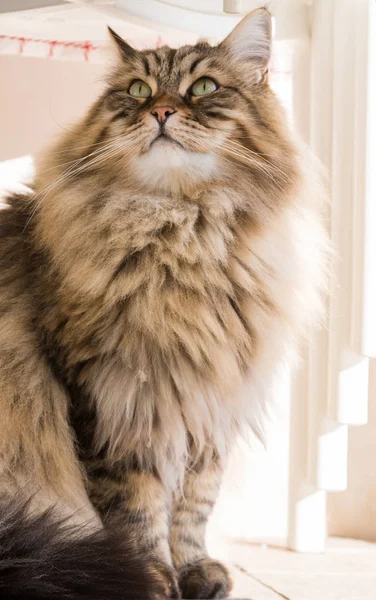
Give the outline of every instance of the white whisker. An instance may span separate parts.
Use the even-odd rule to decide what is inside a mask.
[[[37,202],[28,220],[25,225],[25,229],[30,223],[38,210],[45,199],[51,192],[53,190],[60,186],[65,185],[77,175],[83,172],[89,168],[111,158],[117,154],[123,151],[123,145],[112,143],[113,144],[108,144],[106,148],[97,150],[76,161],[74,165],[65,170],[60,177],[34,196],[33,200]],[[80,165],[83,161],[93,155],[99,155],[83,165]]]
[[[245,152],[246,153],[250,153],[255,156],[256,156],[276,170],[287,179],[285,180],[287,181],[291,180],[283,170],[278,167],[278,166],[266,159],[264,155],[253,151],[248,148],[243,146],[243,145],[238,143],[233,140],[227,140],[227,141],[230,145],[234,145]]]

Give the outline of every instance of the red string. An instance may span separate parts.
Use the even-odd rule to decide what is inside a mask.
[[[90,42],[84,42],[86,43],[83,46],[84,56],[86,63],[89,59],[89,53],[93,46]]]
[[[89,55],[91,51],[101,48],[89,41],[78,42],[76,41],[71,41],[53,40],[33,38],[29,37],[17,36],[0,35],[0,40],[5,39],[19,42],[19,51],[22,55],[26,44],[31,43],[45,44],[49,47],[48,56],[49,58],[53,58],[55,49],[57,47],[72,48],[82,50],[86,62],[89,62]],[[269,71],[274,74],[279,74],[290,75],[291,71],[286,71],[276,70],[271,63]],[[161,35],[158,35],[156,42],[157,49],[163,45],[163,40]]]
[[[27,37],[16,36],[0,35],[0,40],[6,39],[19,42],[19,48],[20,54],[22,54],[27,43],[35,43],[47,45],[49,48],[48,57],[52,58],[54,54],[55,47],[72,48],[82,50],[84,55],[85,61],[89,61],[89,53],[93,50],[99,49],[99,47],[89,41],[80,42],[42,39]]]
[[[57,43],[56,41],[51,41],[49,44],[49,52],[48,56],[51,58],[52,58],[54,54],[54,50]]]
[[[25,38],[21,37],[17,39],[19,39],[19,49],[21,55],[23,52],[24,46],[26,41]]]

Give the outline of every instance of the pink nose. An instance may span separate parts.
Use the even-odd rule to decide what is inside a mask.
[[[164,123],[170,115],[176,112],[171,106],[156,106],[151,112],[152,115],[156,117],[157,121],[160,123]]]

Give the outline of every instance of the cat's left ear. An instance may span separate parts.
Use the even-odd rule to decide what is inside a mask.
[[[267,9],[261,8],[253,11],[244,17],[227,37],[221,42],[220,47],[226,48],[232,55],[236,59],[243,61],[253,60],[260,69],[266,70],[271,57],[272,35],[272,22],[270,13]]]
[[[121,59],[134,57],[137,53],[137,50],[132,47],[111,28],[112,27],[107,26],[110,37]]]

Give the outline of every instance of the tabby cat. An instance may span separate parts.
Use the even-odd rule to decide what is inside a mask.
[[[0,598],[37,599],[93,598],[100,599],[224,598],[230,591],[231,581],[224,565],[208,557],[205,547],[205,527],[215,502],[227,456],[236,437],[250,429],[260,435],[274,374],[296,339],[318,315],[323,277],[324,238],[318,206],[321,193],[300,145],[292,139],[284,113],[267,83],[271,46],[271,19],[267,10],[259,9],[246,16],[216,48],[203,41],[194,46],[138,51],[110,30],[118,56],[105,90],[82,120],[39,159],[32,193],[8,198],[8,207],[0,212],[0,449],[1,455]]]

